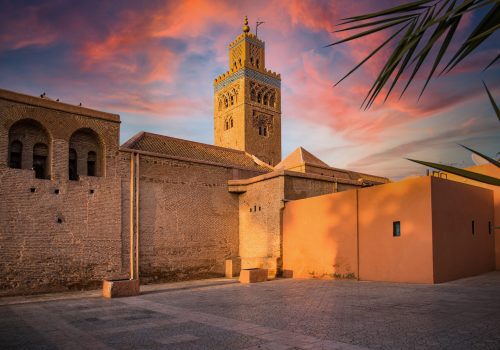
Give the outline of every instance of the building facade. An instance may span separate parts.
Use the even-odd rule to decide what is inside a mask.
[[[225,260],[240,260],[242,268],[266,267],[272,279],[284,270],[284,218],[288,203],[301,199],[385,184],[390,181],[385,178],[331,167],[301,147],[281,160],[281,100],[280,75],[266,69],[264,42],[251,33],[246,22],[242,32],[229,46],[229,71],[214,80],[214,146],[143,131],[119,146],[120,119],[118,115],[53,101],[45,96],[35,97],[0,89],[0,248],[2,252],[0,263],[0,295],[47,292],[97,287],[105,277],[139,278],[142,283],[148,283],[223,276]]]

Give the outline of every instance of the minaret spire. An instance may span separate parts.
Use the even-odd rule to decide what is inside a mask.
[[[250,27],[248,25],[248,19],[246,15],[245,17],[243,29],[243,32],[246,33],[248,33],[250,31]]]

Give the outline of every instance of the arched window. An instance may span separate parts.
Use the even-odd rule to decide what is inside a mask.
[[[236,69],[237,68],[237,64],[235,60],[233,63],[234,68]]]
[[[76,180],[83,176],[104,176],[104,166],[103,159],[104,149],[97,134],[92,129],[84,128],[74,132],[70,139],[69,164],[69,173],[68,173],[70,180]]]
[[[251,65],[253,65],[253,57],[251,57],[250,60]]]
[[[225,130],[228,130],[229,128],[229,123],[227,119],[225,122]]]
[[[40,122],[32,119],[22,119],[13,124],[9,129],[8,140],[9,149],[7,163],[11,168],[26,169],[33,169],[37,178],[45,179],[49,178],[50,164],[50,137],[48,132]]]
[[[252,89],[250,93],[251,101],[255,101],[256,99],[256,93],[254,89]]]
[[[14,168],[21,169],[22,167],[22,150],[23,146],[21,142],[16,140],[11,142],[9,150],[9,166],[10,168]]]
[[[234,105],[234,97],[232,94],[230,97],[230,101],[231,105]]]
[[[228,105],[228,98],[226,97],[224,101],[225,106],[227,109]]]
[[[68,167],[69,173],[69,180],[74,181],[78,180],[77,158],[77,154],[75,150],[71,148],[69,151],[69,169]]]
[[[47,179],[47,168],[48,148],[46,144],[40,143],[36,143],[33,148],[33,169],[35,172],[35,177],[39,179]]]
[[[238,61],[240,68],[242,64],[241,59],[240,57],[238,60]]]
[[[258,93],[257,98],[257,102],[260,103],[261,103],[262,99],[262,97],[261,93]]]
[[[275,105],[275,97],[274,93],[270,96],[269,105],[272,107],[276,106]]]
[[[259,59],[257,59],[256,62],[256,67],[259,68]]]
[[[268,94],[265,94],[263,100],[264,105],[267,105],[268,101]]]
[[[234,126],[232,117],[230,120],[230,128],[232,128]]]
[[[95,152],[94,151],[90,151],[89,153],[88,151],[87,162],[87,176],[96,176],[96,165],[97,157]]]

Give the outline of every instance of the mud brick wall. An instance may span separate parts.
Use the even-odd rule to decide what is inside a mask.
[[[121,188],[116,169],[119,137],[119,116],[70,105],[0,90],[0,248],[2,255],[0,262],[0,295],[21,294],[78,289],[99,286],[103,278],[121,272],[121,212],[120,208]],[[29,168],[31,156],[29,148],[23,149],[23,169],[12,169],[8,167],[9,151],[9,131],[18,121],[35,125],[48,136],[48,179],[36,179],[34,171]],[[68,154],[71,135],[83,128],[96,134],[102,151],[100,163],[105,169],[103,177],[80,176],[79,181],[68,181]],[[35,143],[30,132],[21,136],[24,146]],[[11,133],[10,138],[19,136]]]
[[[238,255],[238,196],[228,192],[227,183],[235,174],[242,175],[226,167],[152,156],[140,155],[140,218],[139,222],[140,248],[140,278],[142,283],[183,280],[220,276],[224,276],[224,260]],[[123,241],[122,262],[125,269],[129,267],[129,211],[130,189],[130,152],[121,152],[120,156],[121,162],[120,171],[122,175],[122,237]]]

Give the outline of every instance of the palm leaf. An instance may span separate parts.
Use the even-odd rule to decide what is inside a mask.
[[[463,145],[459,145],[466,149],[475,154],[483,158],[488,161],[492,164],[500,168],[500,162],[479,152],[472,149]]]
[[[365,15],[350,17],[341,20],[348,21],[341,24],[344,24],[357,21],[365,20],[377,17],[389,15],[397,13],[415,11],[427,8],[421,5],[436,1],[434,0],[420,0],[407,4],[394,7],[381,11]]]
[[[368,60],[374,55],[388,43],[395,37],[404,29],[405,29],[407,25],[406,25],[401,28],[394,34],[390,37],[376,49],[372,52],[356,66],[338,81],[334,86],[336,86],[342,81],[355,71]]]
[[[495,63],[496,63],[496,61],[500,58],[500,54],[499,54],[482,70],[484,71],[486,70]]]
[[[467,170],[445,165],[441,164],[424,161],[416,160],[407,158],[407,160],[429,167],[433,168],[466,178],[476,181],[496,186],[500,186],[500,179],[493,177],[473,172]]]
[[[382,68],[362,103],[365,110],[371,107],[386,85],[389,86],[384,101],[386,101],[405,72],[411,68],[411,72],[401,93],[400,98],[413,82],[416,75],[430,58],[430,54],[444,36],[428,73],[419,96],[420,98],[433,78],[438,67],[452,46],[451,44],[464,14],[489,6],[489,9],[481,13],[482,19],[466,39],[461,44],[441,73],[449,71],[472,53],[487,39],[500,28],[500,0],[464,0],[459,2],[455,0],[421,0],[368,14],[346,18],[340,25],[349,25],[338,31],[349,31],[363,28],[363,32],[354,35],[329,45],[331,46],[370,35],[377,32],[410,24],[410,28],[399,38],[386,63]],[[385,42],[347,73],[336,85],[352,74],[384,47],[390,40]],[[494,64],[500,58],[499,54],[485,69]],[[423,38],[426,38],[425,44],[420,48]],[[402,34],[399,27],[397,33]],[[416,54],[417,47],[420,51]]]
[[[500,122],[500,111],[488,88],[484,82],[483,80],[483,84],[485,88],[491,103],[494,110]]]

